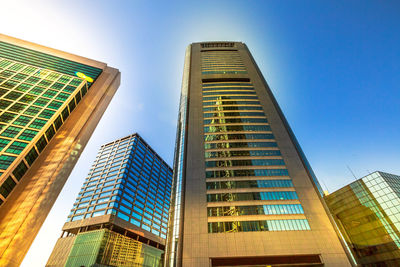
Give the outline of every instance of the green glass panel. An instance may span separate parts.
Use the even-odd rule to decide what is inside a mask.
[[[30,141],[37,135],[38,131],[31,130],[29,129],[25,129],[18,137],[18,139],[29,141]]]

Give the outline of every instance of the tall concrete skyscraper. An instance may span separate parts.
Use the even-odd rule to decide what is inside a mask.
[[[174,179],[166,257],[166,266],[263,266],[267,265],[292,266],[351,266],[342,244],[338,237],[322,197],[322,190],[299,145],[272,93],[245,44],[238,42],[207,42],[190,44],[186,52],[178,121],[177,138],[174,163]]]
[[[117,89],[120,82],[120,72],[100,62],[17,39],[0,34],[0,206],[0,266],[19,266],[45,219],[87,142]]]
[[[161,267],[164,252],[170,202],[172,178],[172,170],[150,146],[136,133],[102,146],[93,164],[63,228],[63,235],[58,241],[46,265],[47,267],[74,266],[130,266]]]

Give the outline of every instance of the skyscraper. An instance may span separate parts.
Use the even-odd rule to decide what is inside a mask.
[[[0,266],[18,266],[29,248],[87,142],[118,87],[120,82],[120,74],[118,70],[110,67],[103,63],[3,35],[0,35],[0,176]]]
[[[340,230],[343,234],[348,245],[351,249],[355,258],[360,266],[400,266],[400,176],[378,171],[370,174],[326,196],[326,201]]]
[[[172,170],[137,133],[104,145],[101,147],[64,226],[62,236],[58,241],[48,261],[46,266],[136,266],[157,267],[161,266],[166,238],[172,179]]]
[[[323,266],[350,266],[349,261],[342,244],[336,233],[322,198],[322,190],[273,95],[245,44],[238,42],[206,42],[190,44],[186,52],[179,112],[174,167],[174,178],[166,256],[166,266],[259,266],[280,264],[286,266],[310,265]]]

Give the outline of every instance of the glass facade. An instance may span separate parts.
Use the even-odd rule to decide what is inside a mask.
[[[207,183],[207,202],[212,203],[217,202],[228,206],[214,207],[208,207],[208,216],[214,219],[208,224],[209,233],[230,232],[293,230],[310,230],[307,219],[295,220],[282,218],[273,220],[255,221],[249,221],[249,217],[241,220],[239,215],[251,216],[256,215],[272,215],[284,216],[288,214],[305,214],[300,204],[298,204],[298,197],[294,189],[268,120],[261,107],[252,83],[248,82],[214,82],[202,84],[203,94],[203,117],[205,148],[205,176],[207,180],[218,179],[225,179]],[[223,222],[214,221],[220,216],[232,216],[237,221],[227,222],[224,217]],[[285,204],[263,205],[262,201],[285,201]],[[225,203],[234,203],[240,201],[252,202],[239,206],[229,206]],[[236,193],[237,188],[246,188],[247,192]],[[291,191],[283,191],[278,187],[283,187]],[[248,180],[255,176],[260,180]],[[213,190],[224,190],[214,194]],[[293,204],[286,204],[287,201],[293,201]],[[258,192],[252,192],[256,187]],[[227,102],[226,99],[235,100]],[[265,189],[261,193],[259,189]],[[259,108],[257,113],[255,107]],[[233,113],[232,110],[239,110]],[[207,65],[208,70],[211,65]]]
[[[0,173],[1,177],[0,184],[0,205],[5,200],[22,177],[46,146],[87,92],[89,88],[87,81],[75,76],[53,70],[61,70],[65,65],[60,65],[47,55],[46,61],[34,61],[34,58],[29,58],[30,54],[22,54],[18,57],[13,54],[21,52],[18,47],[0,41]],[[94,68],[90,68],[99,75],[101,70]]]
[[[202,53],[202,70],[202,74],[234,74],[247,73],[246,69],[240,56],[237,51],[207,51],[206,53]]]
[[[382,172],[374,172],[326,196],[326,201],[348,245],[351,249],[358,263],[363,266],[400,266],[400,176],[395,175]]]
[[[85,181],[68,218],[71,222],[108,214],[112,214],[138,227],[164,239],[166,238],[170,201],[172,177],[172,170],[144,141],[139,135],[136,134],[120,139],[112,143],[102,146]]]
[[[76,73],[80,72],[91,78],[95,81],[102,72],[102,70],[98,68],[80,63],[76,62],[63,58],[51,55],[31,49],[0,41],[0,57],[11,60],[41,68],[49,69],[67,75],[76,77]],[[90,81],[88,84],[90,86],[93,84]]]
[[[77,235],[67,259],[65,266],[118,266],[125,267],[132,266],[155,267],[162,267],[162,255],[163,251],[123,235],[111,231],[107,229],[101,229],[88,232],[84,232]]]
[[[178,250],[180,239],[181,227],[182,229],[183,209],[184,190],[185,170],[184,165],[186,149],[187,129],[188,104],[189,96],[189,72],[191,51],[189,46],[186,50],[185,57],[184,72],[181,91],[179,110],[177,125],[177,131],[175,147],[174,162],[173,184],[171,202],[171,215],[168,227],[169,227],[167,244],[166,247],[166,265],[174,265],[177,259]]]

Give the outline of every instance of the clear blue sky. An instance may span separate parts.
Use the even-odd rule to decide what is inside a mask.
[[[400,175],[400,1],[168,1],[26,1],[2,2],[1,32],[13,36],[108,63],[122,71],[122,84],[92,137],[25,260],[23,266],[43,266],[61,232],[61,228],[100,145],[137,131],[167,162],[172,163],[180,87],[185,47],[191,42],[215,40],[243,41],[248,45],[279,103],[322,185],[333,191],[354,180],[346,165],[350,166],[358,178],[376,169]]]

